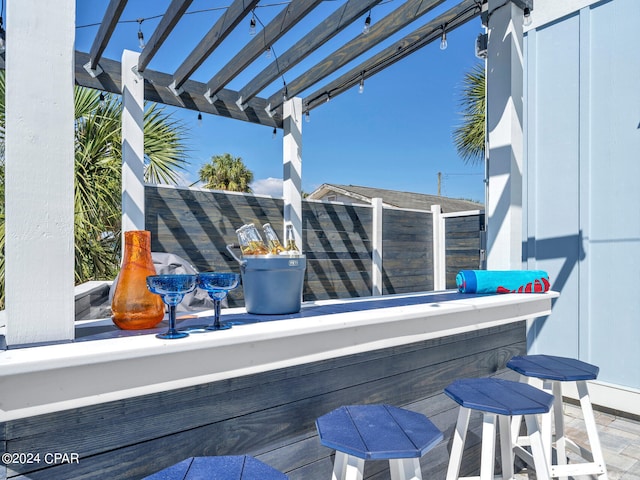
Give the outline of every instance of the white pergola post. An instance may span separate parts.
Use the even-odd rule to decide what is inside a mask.
[[[445,238],[445,230],[444,219],[442,215],[441,205],[432,205],[431,209],[433,225],[433,267],[434,291],[445,290],[446,288],[446,261]]]
[[[75,0],[61,0],[57,2],[42,2],[38,0],[8,0],[7,7],[5,68],[6,73],[5,188],[5,277],[6,323],[5,340],[8,347],[25,344],[66,341],[74,339],[74,72]]]
[[[144,80],[135,70],[138,64],[139,53],[124,49],[122,57],[122,102],[123,106],[122,123],[122,231],[145,230],[144,174]]]
[[[488,163],[487,212],[487,269],[522,269],[522,230],[523,120],[523,11],[512,2],[501,0],[488,0],[488,50],[486,76],[487,94],[486,102],[487,108]]]
[[[302,250],[302,205],[301,201],[302,137],[302,99],[297,96],[284,102],[283,107],[283,188],[284,210],[283,214],[285,223],[290,222],[293,227],[296,243]]]
[[[383,291],[383,202],[382,198],[371,198],[372,212],[372,295],[382,295]]]

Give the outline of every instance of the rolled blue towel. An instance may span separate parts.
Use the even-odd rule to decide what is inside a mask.
[[[549,278],[547,272],[540,270],[507,270],[503,271],[495,270],[461,270],[456,277],[456,285],[460,293],[542,293],[548,291],[550,287]]]

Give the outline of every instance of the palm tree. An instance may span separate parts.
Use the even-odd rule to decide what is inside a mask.
[[[462,108],[463,123],[454,130],[454,143],[459,154],[466,163],[475,164],[482,163],[485,158],[485,120],[486,104],[485,100],[486,94],[485,71],[484,64],[477,64],[465,75],[460,103]]]
[[[121,102],[118,96],[106,94],[103,101],[98,91],[76,86],[75,93],[75,216],[74,220],[75,250],[75,282],[80,283],[90,280],[113,279],[118,270],[121,226]],[[177,183],[179,172],[187,165],[187,150],[184,143],[186,130],[184,126],[155,104],[150,104],[145,107],[144,122],[145,181],[152,183]],[[5,82],[4,71],[0,71],[0,193],[4,193],[4,97]],[[1,196],[0,207],[0,309],[4,304],[4,195]]]
[[[224,153],[226,154],[213,156],[210,163],[203,165],[199,171],[199,177],[204,184],[204,188],[222,190],[251,193],[250,183],[253,181],[253,174],[244,164],[240,157],[233,157],[228,153]]]

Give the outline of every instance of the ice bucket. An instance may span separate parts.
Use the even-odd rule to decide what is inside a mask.
[[[233,245],[228,245],[227,249],[240,265],[244,293],[245,307],[248,313],[255,314],[286,314],[300,312],[306,260],[305,255],[274,255],[246,256],[241,259],[236,256],[233,250]]]

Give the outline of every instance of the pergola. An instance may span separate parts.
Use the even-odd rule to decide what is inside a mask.
[[[487,177],[497,179],[488,196],[489,265],[520,268],[522,129],[522,12],[532,10],[532,0],[460,0],[442,14],[432,14],[446,0],[403,0],[390,14],[371,23],[368,33],[361,33],[275,91],[268,89],[282,74],[297,65],[350,25],[362,20],[380,0],[348,0],[323,19],[313,13],[320,0],[293,0],[282,4],[280,12],[256,35],[249,37],[231,60],[210,75],[207,83],[193,80],[193,74],[236,28],[247,28],[258,0],[233,0],[192,51],[183,52],[184,59],[174,72],[160,72],[147,68],[179,22],[184,22],[193,0],[172,0],[141,52],[124,51],[120,61],[103,57],[128,0],[110,0],[89,52],[75,51],[75,0],[42,3],[36,0],[7,0],[7,49],[2,67],[6,69],[6,343],[9,347],[42,342],[70,341],[74,338],[73,267],[73,84],[123,95],[123,230],[144,229],[143,141],[142,118],[145,100],[284,129],[283,148],[285,217],[301,235],[300,198],[302,116],[312,110],[474,18],[481,16],[488,31],[487,59],[489,164]],[[236,92],[227,85],[296,25],[311,18],[315,25]],[[414,22],[421,25],[401,39],[373,55],[376,46]]]

